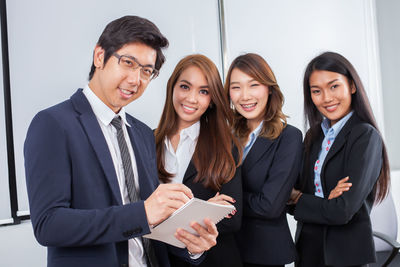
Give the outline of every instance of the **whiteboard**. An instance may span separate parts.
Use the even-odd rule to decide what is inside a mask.
[[[4,223],[10,223],[11,213],[8,177],[7,149],[6,140],[5,115],[4,107],[3,74],[2,61],[0,63],[0,126],[1,124],[0,131],[0,151],[3,151],[0,154],[0,225]],[[0,41],[0,60],[2,60],[2,48]]]
[[[7,2],[10,56],[10,68],[12,95],[12,105],[19,209],[22,216],[28,209],[23,159],[23,144],[29,124],[36,112],[69,98],[78,88],[86,85],[92,59],[93,48],[106,24],[115,19],[125,15],[138,15],[153,21],[170,41],[170,47],[166,52],[167,61],[162,68],[159,77],[150,83],[143,96],[128,106],[127,111],[153,128],[157,126],[164,103],[166,83],[176,64],[183,56],[193,53],[204,53],[221,68],[217,1],[188,1],[184,0],[162,1],[142,1],[122,0],[118,1],[100,0],[62,0],[58,1],[48,0],[16,0]]]

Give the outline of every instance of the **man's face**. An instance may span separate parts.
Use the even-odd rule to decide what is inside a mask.
[[[95,94],[111,109],[116,113],[118,113],[120,109],[141,96],[146,88],[150,80],[141,78],[141,66],[136,69],[124,67],[122,64],[119,64],[119,60],[116,56],[112,55],[104,66],[104,51],[101,47],[96,46],[94,54],[94,64],[96,68],[94,75],[89,85]],[[130,43],[132,44],[127,44],[117,51],[115,54],[133,57],[142,65],[154,67],[157,55],[156,50],[142,43]]]

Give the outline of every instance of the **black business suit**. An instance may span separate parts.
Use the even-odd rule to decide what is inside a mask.
[[[201,264],[196,266],[221,267],[238,267],[242,266],[241,260],[237,245],[233,234],[240,229],[242,218],[242,189],[241,168],[239,167],[236,171],[235,176],[227,183],[221,186],[220,193],[230,196],[237,201],[233,204],[238,212],[231,218],[225,218],[217,224],[217,227],[219,234],[217,238],[217,244],[208,251],[205,258]],[[198,198],[205,200],[207,200],[215,196],[217,191],[205,187],[201,182],[195,184],[194,180],[197,174],[197,170],[191,160],[183,178],[183,183],[192,190],[193,195]],[[170,253],[171,266],[193,266],[188,263],[184,262],[179,258],[171,254]]]
[[[286,204],[298,175],[300,167],[302,146],[302,133],[296,128],[288,124],[284,129],[279,137],[273,140],[261,137],[258,137],[249,152],[242,165],[243,201],[243,212],[242,227],[237,235],[237,239],[243,261],[246,263],[265,265],[282,265],[295,261],[295,248],[288,225],[286,215]]]
[[[314,267],[308,263],[311,258],[320,257],[325,265],[340,266],[350,266],[366,264],[375,261],[375,252],[369,215],[374,201],[373,189],[379,176],[382,164],[382,140],[377,130],[370,125],[361,121],[357,115],[353,114],[340,131],[326,157],[321,170],[321,182],[325,198],[315,197],[314,176],[313,165],[318,156],[324,136],[322,130],[319,125],[320,132],[319,137],[313,144],[310,151],[309,159],[304,161],[309,163],[304,165],[302,175],[305,182],[303,193],[295,208],[294,215],[298,223],[296,238],[300,259],[299,266]],[[349,175],[352,186],[348,192],[344,192],[340,197],[330,200],[328,198],[330,191],[336,187],[338,181]],[[314,246],[320,249],[322,255],[315,255]]]

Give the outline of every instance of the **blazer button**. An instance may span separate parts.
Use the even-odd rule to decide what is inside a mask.
[[[128,267],[128,264],[121,264],[121,267]]]

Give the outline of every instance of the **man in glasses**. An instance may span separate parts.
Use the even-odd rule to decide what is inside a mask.
[[[192,227],[197,231],[197,236],[180,229],[175,236],[187,246],[184,250],[169,246],[157,241],[151,241],[141,236],[150,233],[150,226],[161,222],[193,196],[189,188],[181,184],[159,184],[157,172],[154,139],[151,129],[125,112],[125,106],[141,96],[150,81],[156,77],[165,59],[162,49],[168,47],[168,41],[151,21],[135,16],[127,16],[116,20],[107,25],[94,49],[93,62],[89,76],[89,84],[72,95],[70,99],[40,112],[34,118],[29,128],[24,147],[26,175],[31,217],[35,235],[39,243],[48,247],[48,266],[94,266],[98,267],[123,266],[169,266],[168,251],[182,257],[195,264],[202,260],[202,253],[214,245],[218,234],[215,224],[205,219],[206,228],[195,222]]]

